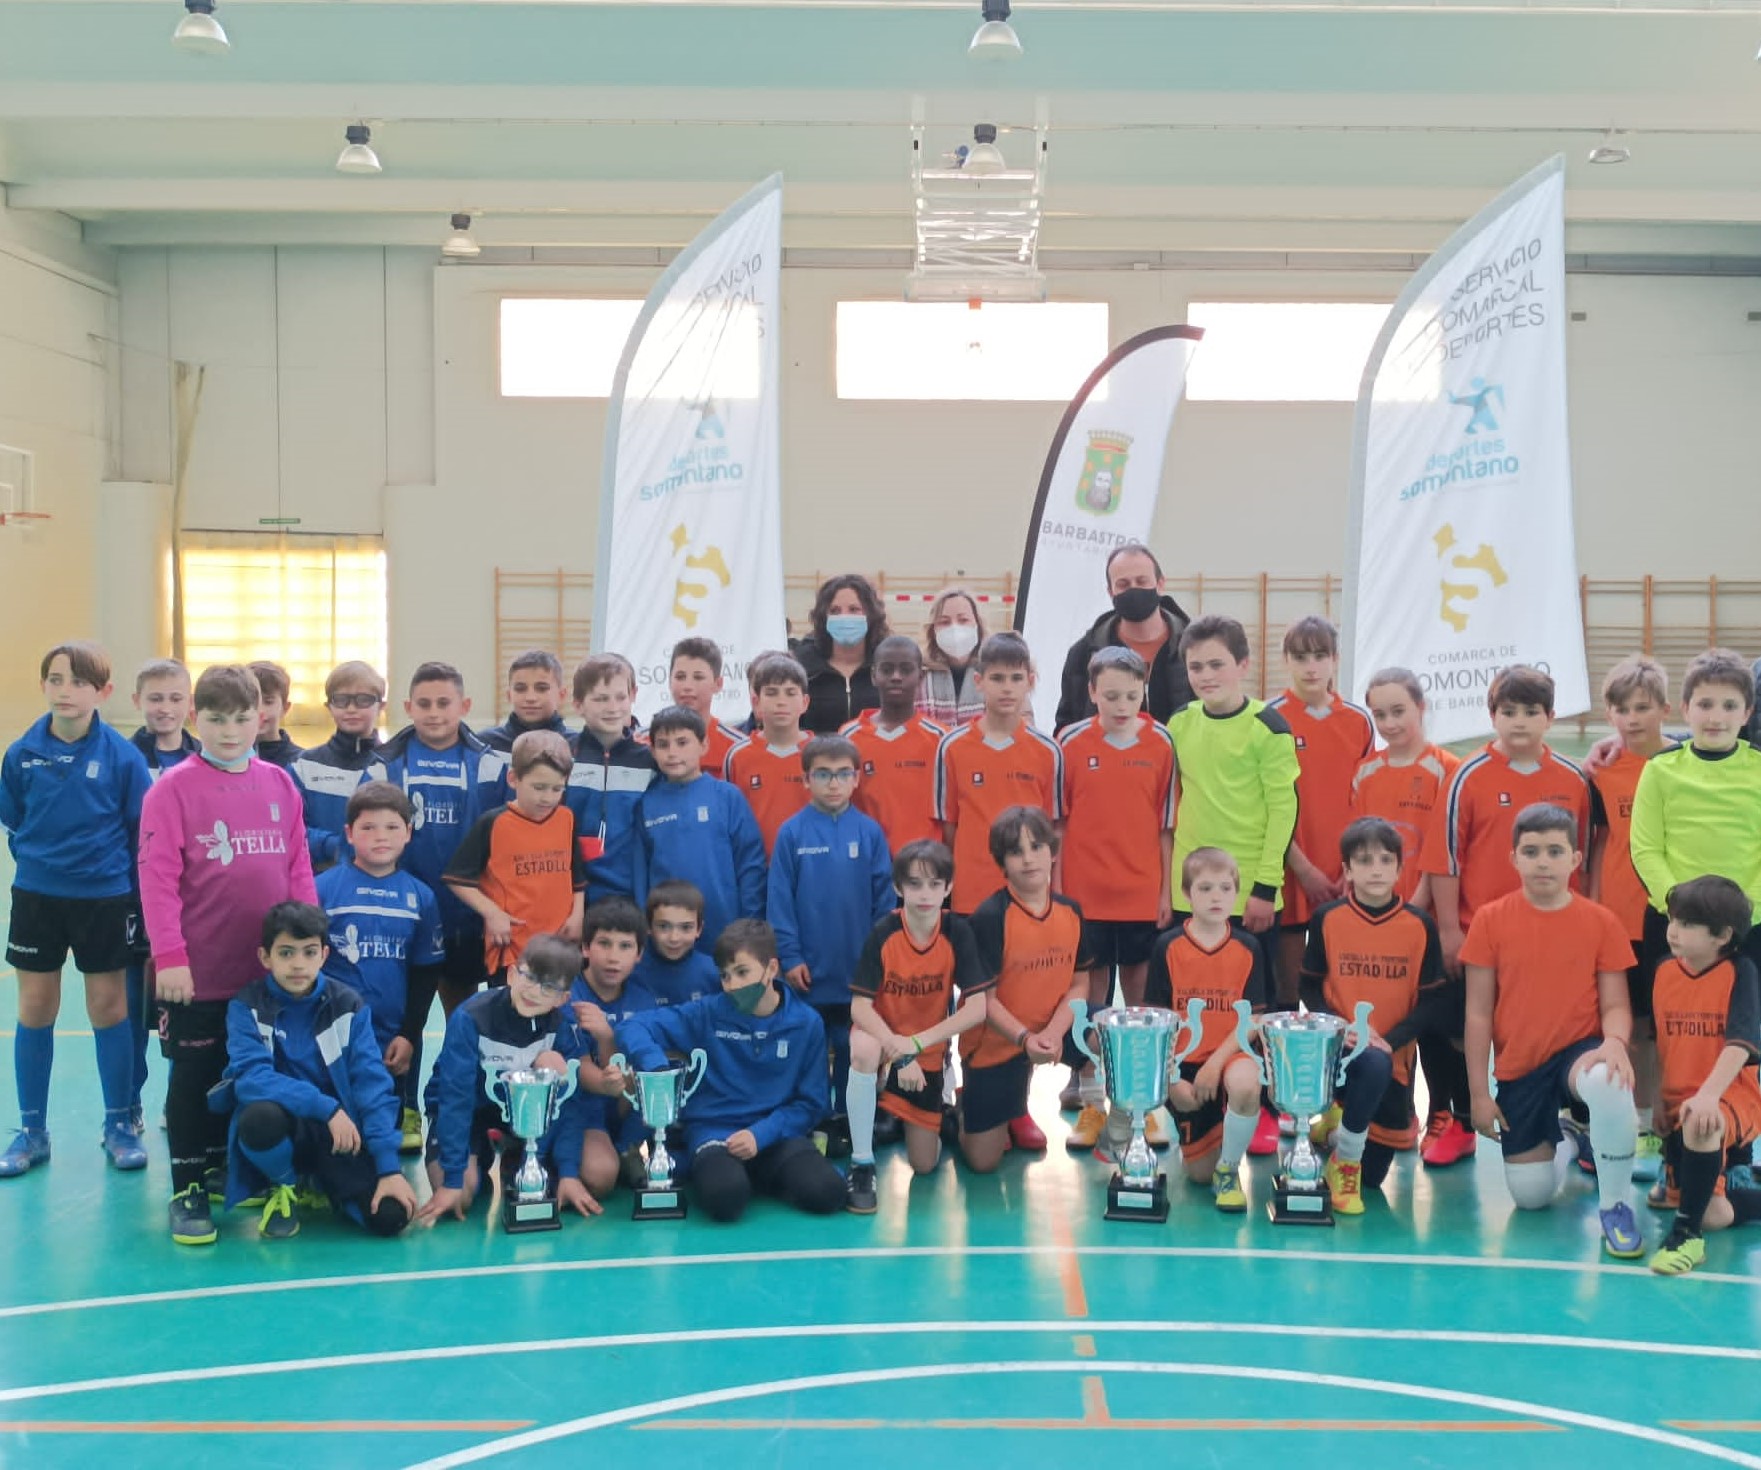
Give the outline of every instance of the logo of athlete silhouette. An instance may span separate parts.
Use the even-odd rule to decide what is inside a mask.
[[[1476,376],[1469,382],[1470,392],[1463,394],[1449,393],[1449,401],[1454,405],[1470,409],[1470,416],[1464,430],[1464,435],[1471,436],[1483,432],[1497,432],[1500,427],[1498,412],[1504,405],[1504,390],[1502,384],[1488,384],[1483,377]]]
[[[222,820],[217,819],[211,834],[198,834],[197,840],[206,850],[206,856],[208,860],[218,861],[223,867],[228,866],[233,862],[235,854],[227,824]]]
[[[725,429],[712,396],[688,403],[687,407],[698,414],[699,420],[693,437],[698,440],[712,439],[721,440],[725,438]]]

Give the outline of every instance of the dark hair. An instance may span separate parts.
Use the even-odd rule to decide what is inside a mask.
[[[1030,647],[1020,635],[1011,631],[1001,631],[988,635],[980,645],[974,658],[974,666],[981,676],[992,667],[1033,669],[1034,665]]]
[[[549,729],[525,731],[513,741],[509,754],[510,773],[516,777],[523,777],[539,765],[548,766],[566,779],[573,769],[573,758],[568,742],[561,734]]]
[[[261,947],[265,950],[272,949],[275,939],[283,935],[299,941],[318,939],[327,942],[329,931],[328,917],[324,910],[316,905],[297,901],[283,901],[272,906],[265,914],[261,929]]]
[[[691,636],[679,640],[673,647],[669,656],[669,676],[680,657],[700,660],[709,665],[716,678],[723,676],[723,659],[720,647],[714,640],[704,637]]]
[[[583,916],[580,946],[584,949],[598,932],[634,935],[639,949],[646,946],[649,935],[649,928],[644,914],[631,899],[621,896],[612,896],[595,902],[588,906]]]
[[[1382,818],[1370,816],[1356,819],[1345,828],[1340,837],[1340,850],[1342,862],[1348,866],[1356,854],[1378,848],[1392,853],[1398,861],[1404,861],[1403,843],[1399,831],[1393,824]]]
[[[684,706],[675,704],[664,707],[656,713],[649,725],[648,732],[650,743],[664,735],[685,731],[689,732],[700,742],[707,739],[707,723],[701,713]]]
[[[645,907],[645,916],[651,926],[658,908],[665,906],[684,908],[693,912],[701,924],[705,911],[705,897],[695,884],[683,879],[668,879],[654,885],[649,891]]]
[[[1122,672],[1142,682],[1148,682],[1148,668],[1142,657],[1131,648],[1120,646],[1108,646],[1098,650],[1088,659],[1087,676],[1090,686],[1094,685],[1102,673],[1110,671]]]
[[[1250,646],[1244,626],[1234,618],[1219,614],[1212,614],[1198,617],[1181,632],[1177,652],[1183,660],[1196,644],[1206,641],[1221,641],[1238,664],[1250,658]]]
[[[1157,557],[1148,546],[1140,542],[1130,541],[1115,548],[1107,557],[1104,568],[1104,575],[1109,589],[1111,585],[1111,571],[1114,564],[1119,558],[1129,554],[1140,554],[1146,556],[1151,562],[1158,581],[1164,580],[1165,575]]]
[[[572,683],[572,697],[578,704],[589,692],[620,674],[628,680],[632,696],[636,691],[636,675],[632,663],[621,654],[607,652],[591,655],[582,661],[575,670]]]
[[[989,833],[989,850],[995,862],[1001,867],[1007,854],[1016,851],[1025,837],[1031,837],[1037,845],[1049,847],[1055,855],[1060,845],[1056,828],[1045,812],[1037,807],[1018,805],[1005,809],[994,822]]]
[[[1550,715],[1554,712],[1555,684],[1549,675],[1529,665],[1515,664],[1500,670],[1491,683],[1488,693],[1488,709],[1495,713],[1501,704],[1537,705]]]
[[[1379,670],[1372,675],[1365,686],[1366,702],[1371,689],[1385,685],[1397,685],[1403,688],[1418,706],[1424,707],[1427,702],[1418,678],[1410,669],[1397,666],[1391,666]]]
[[[254,674],[244,665],[213,665],[203,671],[194,684],[192,703],[194,709],[222,715],[256,712],[261,704],[260,687]]]
[[[883,656],[902,653],[908,651],[913,654],[920,669],[925,666],[925,654],[918,644],[906,635],[891,633],[876,644],[869,659],[871,663],[878,662]]]
[[[850,590],[856,593],[868,622],[864,646],[864,663],[869,662],[879,641],[891,633],[885,610],[876,591],[867,578],[859,574],[843,574],[826,579],[817,591],[810,615],[811,631],[808,638],[822,655],[829,657],[834,646],[826,628],[830,605],[840,591]]]
[[[817,735],[808,740],[801,750],[800,758],[803,771],[810,774],[816,764],[821,762],[847,759],[860,770],[861,763],[860,753],[852,741],[840,735]]]
[[[1741,692],[1745,708],[1753,708],[1755,701],[1755,683],[1752,670],[1740,655],[1729,649],[1713,648],[1695,657],[1689,664],[1683,676],[1681,697],[1684,707],[1700,685],[1710,683],[1729,686]]]
[[[418,685],[431,682],[448,682],[454,685],[462,696],[464,689],[464,682],[461,674],[457,668],[448,663],[440,661],[428,661],[419,665],[412,675],[408,686],[412,693]]]
[[[510,681],[515,673],[526,670],[542,670],[551,674],[560,687],[563,675],[561,662],[556,654],[544,649],[530,649],[519,654],[510,662],[507,673]]]
[[[291,678],[285,667],[271,660],[252,660],[248,666],[257,680],[262,700],[279,697],[285,704],[291,698]]]
[[[1555,804],[1537,801],[1525,807],[1517,814],[1512,831],[1512,848],[1516,847],[1524,836],[1556,832],[1565,832],[1575,851],[1579,836],[1577,819],[1570,812]]]
[[[1183,894],[1189,893],[1192,885],[1199,873],[1209,870],[1227,871],[1233,878],[1239,891],[1240,884],[1240,868],[1234,857],[1224,849],[1213,847],[1199,847],[1190,852],[1182,861],[1181,874],[1181,890]]]
[[[916,839],[904,845],[893,859],[892,876],[895,886],[901,889],[916,867],[921,866],[927,868],[933,877],[945,884],[951,883],[954,870],[954,860],[951,852],[945,844],[931,839]]]
[[[1312,613],[1292,621],[1284,633],[1281,648],[1282,653],[1287,656],[1299,653],[1317,653],[1334,656],[1339,653],[1339,629],[1327,618]]]
[[[762,965],[771,963],[777,959],[776,937],[771,925],[763,920],[748,918],[740,918],[729,922],[715,942],[713,955],[718,971],[724,971],[731,966],[740,953],[748,954]]]
[[[414,807],[407,794],[398,786],[390,781],[376,780],[363,783],[351,793],[345,808],[345,825],[352,825],[361,814],[373,811],[390,811],[400,816],[407,826],[414,822]]]
[[[554,987],[568,985],[582,972],[581,946],[560,934],[542,934],[533,937],[522,952],[519,962],[536,982]]]
[[[756,693],[767,687],[794,685],[803,693],[808,692],[808,676],[801,662],[788,652],[770,652],[760,656],[748,668],[749,687]]]
[[[40,661],[40,680],[47,680],[52,661],[60,655],[68,658],[71,677],[100,690],[111,682],[112,670],[110,659],[105,650],[95,642],[77,640],[59,643],[48,650]]]
[[[1752,906],[1745,892],[1737,883],[1723,876],[1708,874],[1673,885],[1667,895],[1666,902],[1669,918],[1680,923],[1701,926],[1714,933],[1728,929],[1731,937],[1721,952],[1727,957],[1734,954],[1742,945],[1752,927]]]

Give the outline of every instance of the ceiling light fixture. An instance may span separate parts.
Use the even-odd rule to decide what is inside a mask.
[[[375,175],[382,172],[382,165],[376,153],[370,145],[371,129],[364,123],[348,125],[345,131],[346,145],[337,158],[335,166],[338,172],[356,175]]]
[[[973,36],[968,49],[968,56],[983,60],[1008,60],[1021,58],[1023,51],[1021,41],[1009,21],[1011,10],[1009,0],[982,0],[982,23]]]
[[[1632,155],[1630,148],[1615,141],[1621,135],[1611,128],[1604,136],[1602,142],[1590,150],[1586,160],[1593,165],[1614,165],[1628,162]]]
[[[213,16],[214,0],[184,0],[186,14],[176,27],[172,40],[179,49],[191,54],[216,56],[228,54],[230,43],[223,28]]]
[[[441,252],[443,257],[451,259],[469,259],[481,255],[481,248],[469,233],[472,217],[467,213],[456,213],[451,216],[451,232],[442,243]]]
[[[974,127],[974,144],[967,153],[962,170],[968,174],[986,175],[1002,172],[1008,165],[996,143],[997,129],[994,124],[979,124]]]

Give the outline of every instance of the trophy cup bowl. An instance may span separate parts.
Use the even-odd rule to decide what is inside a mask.
[[[645,1186],[637,1191],[631,1217],[636,1220],[681,1219],[687,1215],[686,1203],[675,1177],[675,1163],[666,1145],[666,1129],[677,1122],[686,1104],[703,1080],[707,1063],[706,1051],[694,1048],[688,1064],[675,1064],[662,1069],[635,1073],[635,1089],[624,1094],[652,1130]],[[612,1067],[628,1072],[628,1062],[621,1054],[610,1059]]]
[[[560,1229],[560,1211],[552,1184],[539,1158],[538,1145],[577,1086],[578,1063],[571,1058],[566,1073],[548,1069],[517,1069],[490,1075],[488,1089],[510,1130],[525,1143],[524,1157],[503,1200],[503,1225],[509,1234]]]
[[[1309,1140],[1309,1122],[1331,1105],[1336,1087],[1342,1084],[1349,1064],[1369,1044],[1368,1003],[1357,1006],[1355,1046],[1345,1053],[1345,1034],[1353,1023],[1333,1014],[1300,1010],[1262,1016],[1259,1027],[1265,1054],[1264,1070],[1276,1106],[1297,1121],[1295,1144],[1282,1156],[1268,1210],[1273,1223],[1334,1224],[1330,1195],[1324,1184],[1321,1161]]]

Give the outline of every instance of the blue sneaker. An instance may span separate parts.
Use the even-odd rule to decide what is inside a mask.
[[[1727,1189],[1750,1190],[1757,1187],[1752,1165],[1735,1165],[1726,1172],[1726,1181]]]
[[[108,1156],[112,1166],[121,1171],[131,1171],[143,1169],[148,1164],[148,1155],[141,1143],[138,1134],[125,1121],[115,1121],[105,1125],[101,1144]]]
[[[1565,1139],[1573,1145],[1576,1153],[1576,1165],[1581,1172],[1591,1176],[1596,1174],[1596,1161],[1588,1127],[1579,1123],[1568,1114],[1562,1114],[1559,1121]]]
[[[1610,1208],[1598,1211],[1605,1249],[1610,1255],[1620,1259],[1635,1259],[1643,1254],[1644,1244],[1633,1209],[1628,1203],[1623,1201]]]
[[[1653,1131],[1646,1129],[1639,1133],[1635,1149],[1632,1177],[1635,1182],[1649,1184],[1661,1179],[1664,1165],[1664,1146],[1662,1138]]]
[[[21,1129],[16,1130],[12,1141],[0,1156],[0,1177],[12,1177],[24,1174],[36,1165],[49,1162],[51,1154],[49,1133],[43,1129]]]

